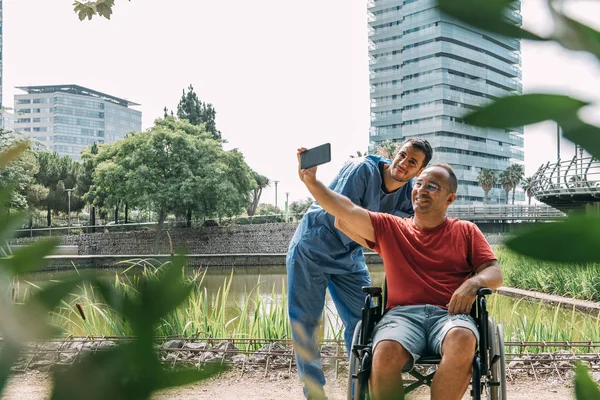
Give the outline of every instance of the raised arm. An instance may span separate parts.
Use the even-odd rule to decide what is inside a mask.
[[[306,169],[300,169],[300,154],[306,150],[306,148],[300,148],[297,152],[299,177],[307,187],[315,199],[321,206],[326,211],[346,224],[352,226],[355,233],[363,238],[373,242],[375,241],[375,235],[369,214],[366,210],[356,205],[348,198],[331,190],[316,178],[317,167]]]
[[[336,217],[334,226],[341,231],[352,240],[357,243],[365,247],[368,247],[366,240],[355,232],[348,224],[341,220]]]

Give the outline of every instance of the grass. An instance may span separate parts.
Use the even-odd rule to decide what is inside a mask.
[[[259,275],[255,284],[243,288],[242,293],[231,291],[233,281],[236,277],[233,272],[225,276],[216,290],[209,291],[204,281],[207,274],[196,272],[183,278],[195,283],[193,292],[188,299],[174,311],[161,320],[153,333],[157,336],[172,336],[222,338],[291,339],[291,333],[287,312],[287,291],[284,276],[280,288],[261,289],[261,279]],[[575,310],[559,306],[551,307],[522,300],[516,300],[493,294],[488,300],[488,310],[504,328],[506,341],[529,342],[600,341],[600,317],[589,316]],[[128,336],[133,333],[130,325],[106,305],[92,286],[84,283],[77,291],[66,298],[51,316],[52,323],[61,329],[65,334],[77,336]],[[136,261],[136,274],[129,268],[115,274],[111,281],[114,287],[131,298],[138,296],[137,288],[146,280],[156,279],[162,268],[156,261]],[[323,315],[324,323],[318,334],[326,339],[343,339],[343,327],[336,311],[326,308]],[[534,269],[524,264],[525,259],[510,253],[504,249],[496,249],[506,276],[511,276],[511,272],[528,271],[531,276]],[[32,282],[18,281],[12,283],[19,298],[30,295],[37,288]],[[575,285],[577,278],[564,276],[562,285]],[[564,273],[565,267],[547,267],[555,272]],[[509,285],[521,287],[507,281]]]
[[[578,264],[568,264],[554,263],[537,260],[516,254],[501,246],[494,249],[502,270],[504,279],[504,285],[523,289],[539,291],[545,293],[592,301],[600,302],[600,263]]]

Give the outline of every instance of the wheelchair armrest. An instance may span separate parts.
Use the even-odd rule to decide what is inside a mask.
[[[491,289],[487,288],[479,288],[477,292],[477,296],[483,296],[490,295],[494,292]]]
[[[378,295],[382,294],[382,289],[381,287],[369,286],[363,286],[362,288],[362,292],[365,293],[373,295]]]

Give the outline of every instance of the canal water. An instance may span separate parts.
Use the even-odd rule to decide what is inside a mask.
[[[566,306],[550,306],[524,299],[516,299],[495,294],[488,298],[488,309],[497,322],[504,325],[505,341],[578,341],[600,341],[600,317],[588,315]],[[216,304],[218,295],[231,280],[226,307],[227,318],[235,318],[247,302],[251,303],[260,297],[263,307],[282,303],[287,297],[287,281],[284,267],[239,267],[235,268],[201,270],[197,269],[188,269],[190,275],[197,275],[197,282],[207,293],[211,306]],[[322,333],[326,337],[339,337],[341,330],[341,322],[331,298],[328,294],[324,311]],[[40,286],[51,280],[59,280],[72,272],[37,272],[20,281],[20,290],[31,284]],[[114,280],[117,274],[122,279],[141,273],[141,269],[131,269],[126,272],[122,268],[99,270],[94,272],[108,280]],[[373,285],[380,286],[384,283],[383,266],[376,266],[370,268]],[[254,312],[253,305],[248,303],[248,312]]]

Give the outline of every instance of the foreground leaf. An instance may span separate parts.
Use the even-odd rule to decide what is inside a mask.
[[[0,212],[0,245],[5,243],[7,239],[14,237],[15,231],[21,228],[27,217],[25,213],[17,213],[6,215],[2,215]]]
[[[205,363],[200,370],[192,369],[177,371],[166,371],[162,373],[160,382],[158,382],[157,389],[163,389],[195,383],[215,376],[227,370],[227,366],[216,363]]]
[[[554,13],[556,24],[554,39],[560,43],[564,47],[571,50],[580,51],[586,51],[594,55],[600,60],[600,33],[594,29],[561,13]]]
[[[0,264],[9,270],[9,273],[13,276],[34,271],[44,264],[44,257],[45,257],[51,254],[59,243],[59,239],[49,239],[35,242],[14,252],[12,257],[3,259],[0,259]]]
[[[585,123],[576,116],[561,122],[561,127],[563,131],[563,136],[573,142],[581,146],[596,159],[600,159],[600,127],[598,127]]]
[[[144,308],[144,314],[150,319],[152,324],[156,323],[159,319],[175,309],[181,303],[188,297],[193,287],[193,283],[184,283],[183,280],[185,258],[181,256],[174,258],[171,264],[165,266],[165,271],[159,277],[158,282],[149,282],[142,290],[142,301]]]
[[[600,258],[600,214],[572,217],[563,222],[549,223],[529,230],[505,241],[505,245],[512,250],[523,255],[549,261],[578,263],[597,262]]]
[[[5,166],[9,163],[19,158],[20,155],[29,148],[29,143],[26,141],[21,141],[16,143],[7,149],[0,153],[0,169]]]
[[[20,354],[20,346],[12,341],[4,339],[4,344],[0,352],[0,398],[2,398],[2,392],[6,385],[7,381],[10,376],[12,367],[18,359]]]
[[[580,364],[578,364],[575,369],[575,392],[577,400],[595,400],[600,399],[600,391],[598,387],[594,381],[590,377],[587,371],[587,369]]]
[[[548,40],[533,33],[523,29],[512,23],[507,20],[504,14],[512,0],[438,0],[439,8],[446,14],[456,18],[472,26],[488,31],[511,37],[535,40]]]
[[[510,128],[550,120],[560,121],[573,118],[579,109],[587,105],[588,103],[565,95],[543,94],[523,94],[525,95],[511,96],[500,98],[489,105],[464,117],[465,122],[471,125],[496,128]]]
[[[134,343],[129,343],[115,348],[86,355],[81,362],[63,371],[59,371],[54,374],[54,386],[51,400],[106,400],[147,399],[155,388],[159,370],[158,360],[155,365],[139,362],[135,357]]]

